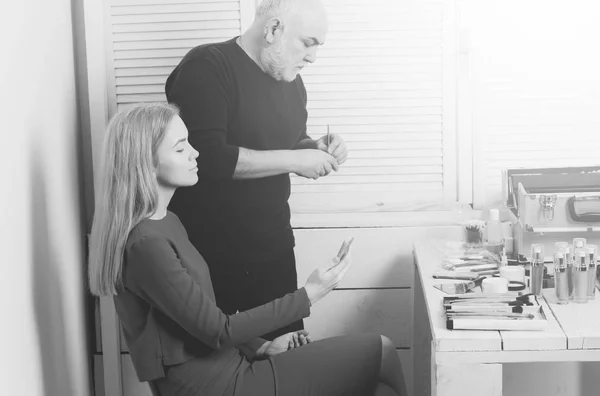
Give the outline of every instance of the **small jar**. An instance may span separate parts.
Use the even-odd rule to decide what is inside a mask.
[[[466,242],[469,244],[475,244],[477,245],[482,244],[483,238],[483,234],[481,229],[479,228],[475,228],[465,227],[466,237]]]

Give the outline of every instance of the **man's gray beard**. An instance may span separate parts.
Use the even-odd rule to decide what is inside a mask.
[[[280,40],[278,44],[275,44],[269,47],[265,48],[261,54],[261,63],[263,67],[263,70],[275,79],[279,81],[283,80],[287,61],[284,50],[283,45],[283,40]]]

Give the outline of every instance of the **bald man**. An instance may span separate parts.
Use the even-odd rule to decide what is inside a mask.
[[[228,314],[245,311],[297,290],[294,235],[291,227],[288,201],[290,194],[290,172],[306,178],[317,179],[337,170],[346,159],[347,149],[342,137],[332,134],[328,145],[324,137],[314,141],[307,134],[307,95],[300,73],[304,67],[316,61],[318,48],[325,42],[328,26],[327,16],[321,0],[265,0],[258,8],[254,22],[243,35],[224,42],[199,46],[191,50],[169,76],[165,88],[168,101],[177,105],[189,132],[190,144],[199,151],[198,164],[199,181],[194,187],[177,190],[169,208],[181,218],[191,240],[209,264],[218,307]],[[291,331],[302,329],[304,324],[300,321],[263,337],[269,340]]]

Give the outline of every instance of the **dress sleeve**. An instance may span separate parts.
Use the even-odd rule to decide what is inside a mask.
[[[215,349],[245,343],[255,338],[310,315],[309,300],[304,287],[283,297],[253,309],[232,315],[226,315],[217,307],[213,299],[202,290],[201,283],[193,279],[182,265],[174,249],[166,239],[161,237],[146,237],[134,243],[126,252],[126,260],[124,282],[126,288],[144,299],[170,317],[189,333],[207,345]]]
[[[228,122],[230,115],[232,102],[230,84],[225,67],[218,67],[215,63],[205,59],[199,59],[182,64],[173,79],[166,87],[167,100],[179,107],[181,117],[189,130],[189,140],[192,146],[199,152],[198,163],[199,174],[205,178],[218,179],[230,179],[234,173],[239,154],[239,147],[227,144]]]
[[[260,347],[268,341],[264,339],[260,338],[255,338],[251,340],[242,344],[236,345],[236,346],[245,357],[250,361],[256,357],[256,353]]]

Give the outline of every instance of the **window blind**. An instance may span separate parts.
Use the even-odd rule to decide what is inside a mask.
[[[454,32],[450,2],[397,0],[324,0],[329,16],[329,31],[325,44],[318,52],[317,61],[302,71],[308,94],[308,132],[314,139],[324,135],[329,125],[330,132],[340,134],[347,143],[349,154],[347,162],[336,172],[315,181],[293,175],[291,205],[293,214],[431,210],[456,199],[454,124],[449,120],[455,110],[453,95],[455,76],[450,60],[455,56],[451,45]]]
[[[200,44],[223,41],[240,34],[254,17],[254,0],[107,0],[109,17],[107,19],[107,51],[109,82],[108,88],[110,109],[113,112],[123,105],[142,102],[165,101],[164,84],[169,74],[190,49]]]
[[[319,49],[317,62],[304,69],[302,74],[308,93],[308,132],[314,139],[323,135],[329,124],[330,132],[342,135],[349,148],[349,159],[338,172],[315,181],[292,175],[292,194],[290,202],[293,214],[436,210],[456,199],[455,85],[456,81],[453,1],[428,0],[324,0],[329,16],[330,28],[326,44]],[[120,107],[133,103],[165,100],[164,86],[167,76],[189,50],[199,44],[226,40],[241,33],[253,21],[255,0],[104,0],[108,2],[107,13],[108,102],[111,115]]]

